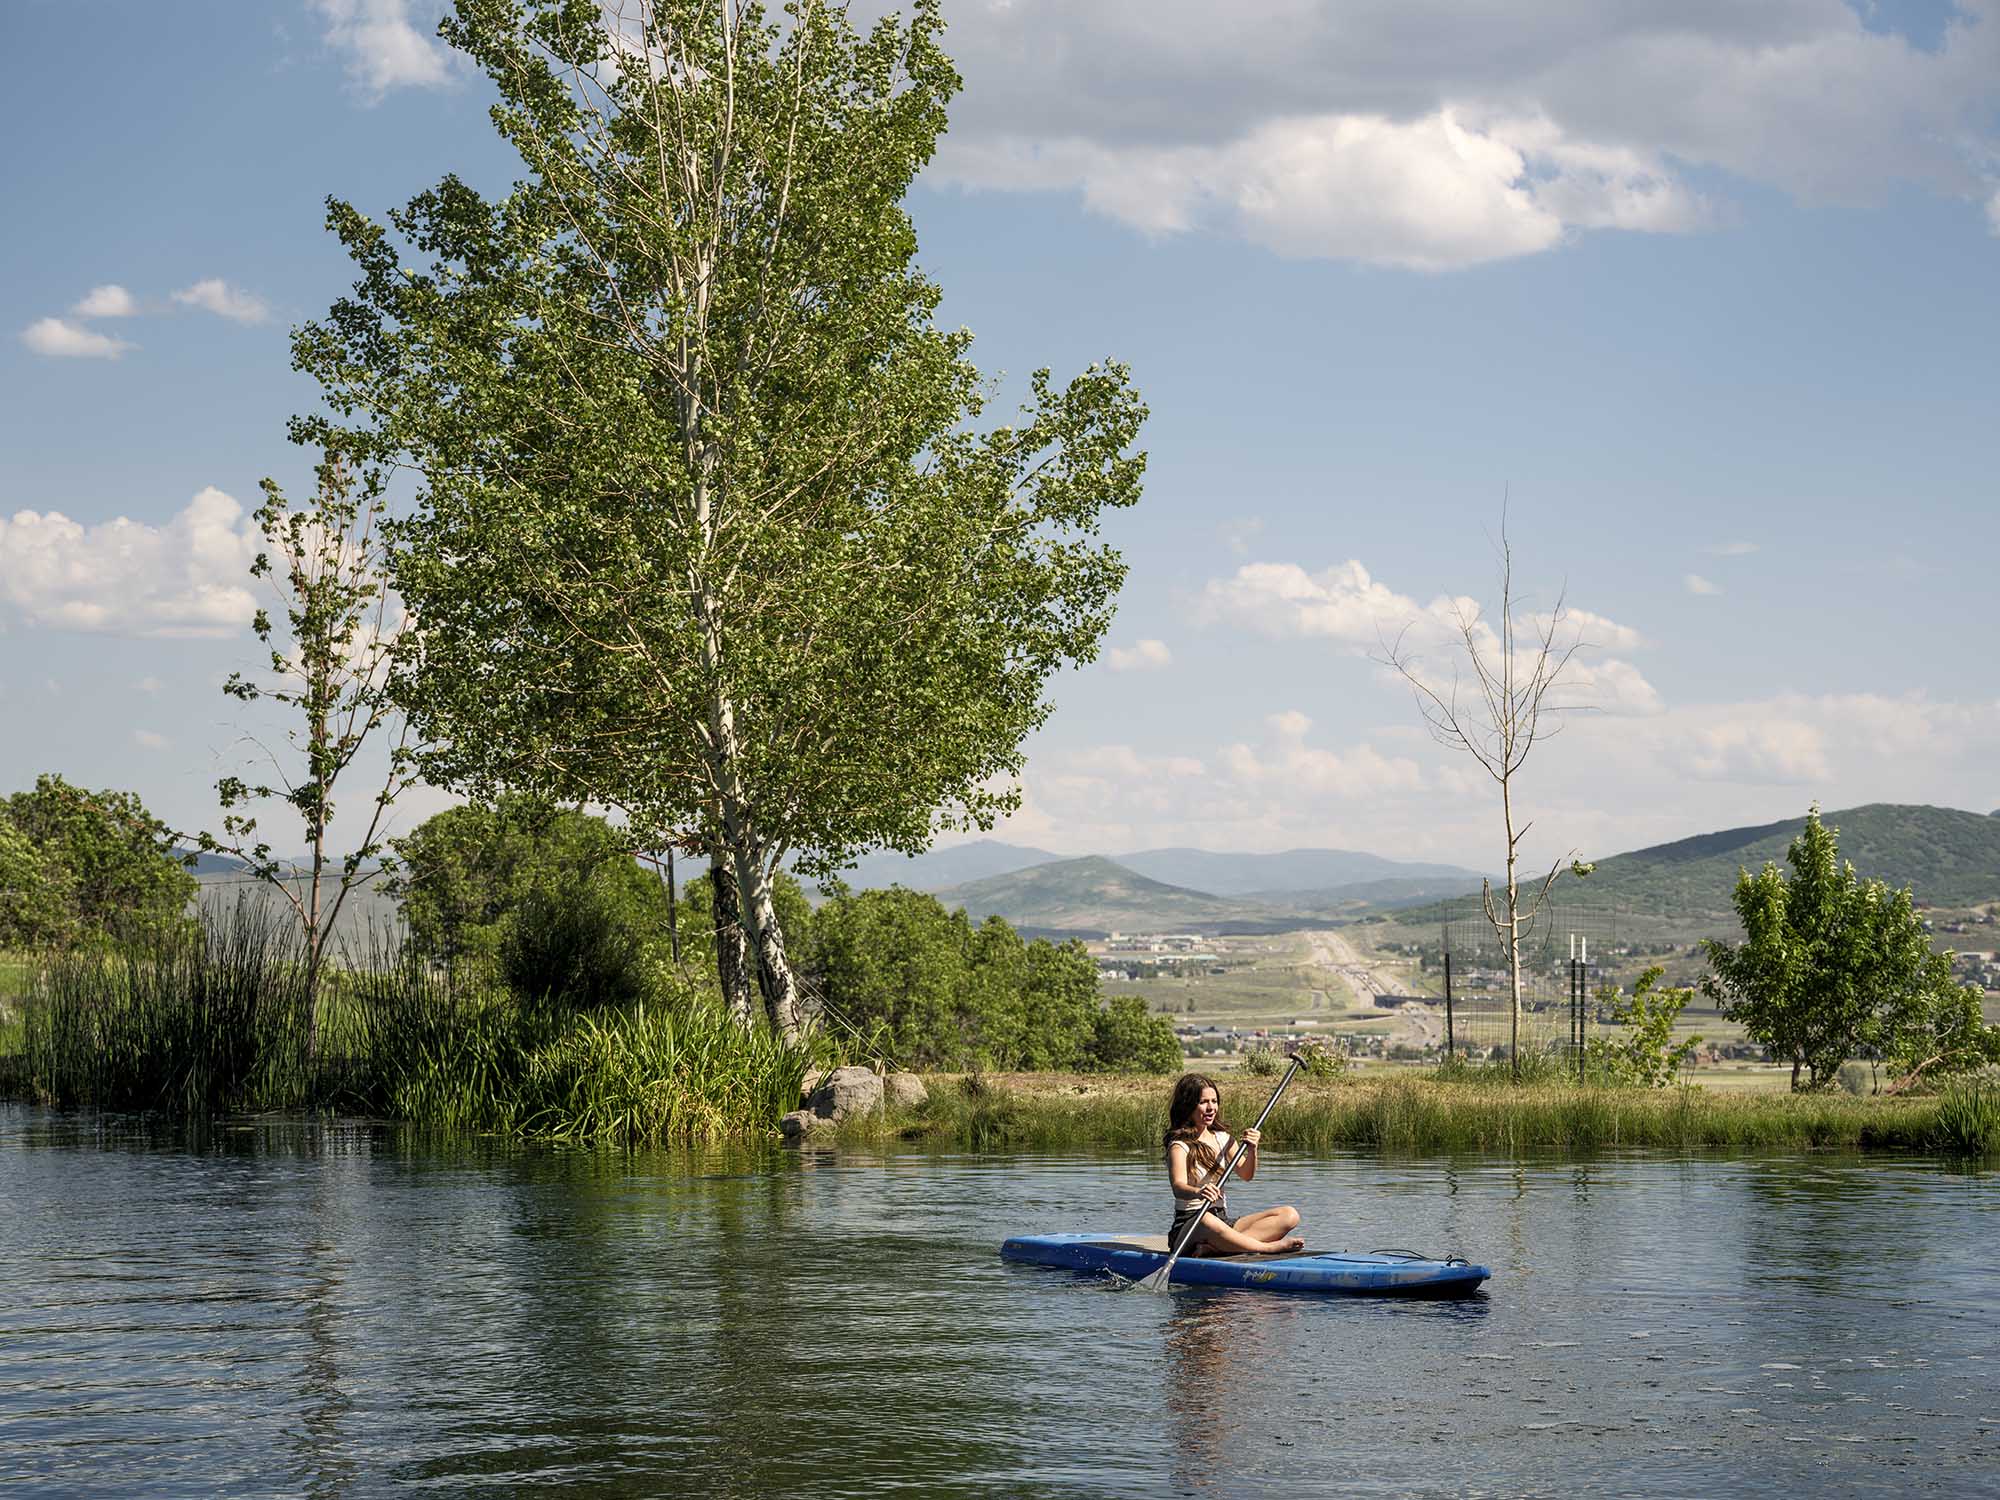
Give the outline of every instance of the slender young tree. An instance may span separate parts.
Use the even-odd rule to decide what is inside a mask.
[[[1097,650],[1124,567],[1094,536],[1101,511],[1136,500],[1144,461],[1131,450],[1144,412],[1119,365],[1095,366],[1061,389],[1037,373],[1018,421],[981,434],[973,428],[987,394],[962,331],[940,330],[902,197],[934,149],[957,78],[942,50],[937,0],[858,34],[841,4],[794,0],[780,22],[746,0],[633,0],[606,13],[596,0],[461,0],[441,34],[485,68],[500,96],[492,117],[525,163],[523,180],[496,202],[451,177],[379,226],[337,201],[329,219],[362,272],[353,295],[295,337],[295,360],[321,382],[332,417],[298,421],[297,434],[414,467],[423,485],[415,520],[400,532],[396,580],[420,625],[399,694],[426,737],[426,776],[485,798],[506,787],[622,809],[639,837],[683,829],[731,875],[770,1023],[791,1036],[804,1015],[772,894],[778,868],[825,874],[872,845],[919,850],[940,826],[986,826],[1016,803],[1021,740],[1046,717],[1045,679]],[[406,265],[391,229],[426,262]]]
[[[1517,779],[1535,746],[1559,731],[1563,715],[1574,708],[1551,700],[1563,673],[1585,642],[1568,621],[1562,597],[1546,615],[1527,615],[1514,589],[1511,545],[1503,519],[1500,540],[1499,611],[1490,625],[1475,603],[1462,598],[1453,602],[1451,613],[1455,664],[1448,680],[1434,679],[1410,645],[1407,628],[1385,652],[1385,660],[1408,682],[1430,735],[1440,744],[1468,755],[1497,784],[1504,835],[1505,879],[1498,899],[1490,881],[1482,882],[1482,910],[1507,956],[1510,1005],[1510,1053],[1514,1075],[1519,1076],[1522,999],[1521,944],[1539,915],[1571,851],[1553,863],[1546,875],[1523,885],[1519,870],[1521,845],[1533,824],[1520,818]]]
[[[412,773],[407,724],[394,711],[387,690],[395,653],[397,619],[386,577],[383,524],[387,511],[378,474],[361,475],[339,451],[329,448],[317,469],[315,502],[294,510],[274,480],[263,481],[264,501],[254,516],[266,544],[249,571],[274,587],[286,616],[282,629],[260,608],[252,629],[268,654],[266,673],[232,673],[223,691],[246,704],[266,699],[292,712],[282,752],[253,739],[272,779],[254,784],[233,773],[217,781],[223,832],[196,835],[200,848],[237,857],[284,899],[298,925],[305,957],[308,1055],[316,1055],[316,1019],[311,1013],[331,931],[351,893],[375,874],[366,867],[384,858],[385,817]],[[337,856],[328,849],[337,788],[371,739],[387,754],[386,770],[367,794],[366,821],[346,852]],[[291,807],[302,822],[307,854],[304,863],[275,856],[252,808],[273,798]]]

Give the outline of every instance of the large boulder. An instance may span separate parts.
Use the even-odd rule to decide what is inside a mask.
[[[852,1116],[879,1113],[883,1106],[884,1090],[882,1077],[865,1066],[846,1066],[834,1070],[806,1101],[805,1110],[820,1119],[838,1123]]]
[[[910,1109],[922,1105],[927,1099],[927,1088],[915,1074],[907,1072],[895,1072],[887,1075],[884,1081],[885,1094],[888,1104],[898,1109]]]

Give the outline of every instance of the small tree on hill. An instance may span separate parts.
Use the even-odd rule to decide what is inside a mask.
[[[1951,980],[1949,954],[1934,951],[1907,888],[1892,892],[1881,880],[1864,880],[1838,856],[1838,831],[1822,825],[1816,804],[1787,853],[1790,876],[1768,861],[1758,874],[1741,873],[1733,899],[1746,936],[1740,944],[1711,940],[1704,944],[1711,969],[1702,986],[1752,1037],[1792,1064],[1793,1091],[1830,1087],[1845,1060],[1876,1048],[1904,1074],[1894,1087],[1905,1088],[1920,1078],[1975,1068],[2000,1057],[2000,1033],[1982,1023],[1975,993]]]

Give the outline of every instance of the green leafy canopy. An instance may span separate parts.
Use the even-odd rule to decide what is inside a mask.
[[[1098,649],[1125,566],[1095,535],[1101,512],[1137,499],[1144,458],[1131,449],[1145,412],[1119,364],[1097,365],[1060,388],[1038,371],[1015,423],[975,431],[989,389],[968,358],[970,335],[936,326],[939,290],[919,271],[903,194],[932,154],[956,85],[935,0],[858,33],[840,6],[801,0],[776,21],[754,5],[643,4],[610,31],[586,0],[461,0],[442,34],[484,67],[500,93],[492,118],[523,159],[525,178],[495,201],[450,177],[379,225],[337,201],[328,220],[361,271],[353,295],[295,337],[296,362],[320,381],[332,414],[295,422],[297,438],[418,471],[418,513],[399,533],[396,585],[418,621],[414,655],[397,691],[425,735],[427,775],[484,797],[504,787],[621,808],[643,830],[727,826],[759,864],[822,874],[869,845],[921,849],[938,825],[985,826],[1016,804],[1021,740],[1047,717],[1046,678]]]
[[[1983,1024],[1975,991],[1952,980],[1949,955],[1934,950],[1907,888],[1892,892],[1881,880],[1865,880],[1839,858],[1838,833],[1822,824],[1816,806],[1788,851],[1789,877],[1773,863],[1738,879],[1734,902],[1746,936],[1739,945],[1713,940],[1705,944],[1711,969],[1703,985],[1753,1037],[1794,1065],[1794,1086],[1826,1087],[1834,1081],[1842,1063],[1858,1054],[1885,1057],[1903,1074],[1902,1087],[1923,1076],[1973,1069],[2000,1059],[2000,1031]]]

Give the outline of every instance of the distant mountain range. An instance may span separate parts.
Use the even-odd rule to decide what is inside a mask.
[[[1328,849],[1300,849],[1271,854],[1219,853],[1189,848],[1162,848],[1108,857],[1129,874],[1215,896],[1262,896],[1270,893],[1342,890],[1363,882],[1396,881],[1443,882],[1455,889],[1480,880],[1480,874],[1457,866],[1399,861],[1366,852]],[[842,876],[851,887],[862,889],[901,885],[909,889],[935,892],[1043,866],[1078,861],[1040,849],[984,839],[911,857],[889,851],[866,856]]]
[[[1241,894],[1222,894],[1168,883],[1143,875],[1121,861],[1093,856],[1046,863],[933,892],[946,906],[964,907],[975,920],[997,914],[1019,927],[1046,931],[1185,930],[1209,933],[1275,931],[1315,925],[1458,894],[1479,878],[1462,871],[1446,876],[1393,877],[1301,890],[1254,890]],[[1219,856],[1229,860],[1285,859],[1289,856]],[[1310,872],[1310,862],[1296,867]]]
[[[1399,862],[1355,851],[1297,850],[1263,856],[1165,848],[1120,856],[1067,859],[1039,850],[984,840],[916,858],[874,856],[849,881],[857,887],[895,883],[935,893],[947,906],[964,906],[976,920],[994,913],[1021,927],[1051,931],[1186,930],[1212,932],[1280,930],[1395,911],[1406,920],[1430,921],[1478,890],[1482,876],[1460,867]],[[1912,888],[1922,902],[1955,906],[2000,898],[2000,813],[1989,815],[1922,805],[1872,804],[1822,815],[1840,833],[1842,854],[1865,876]],[[1805,822],[1800,819],[1729,829],[1604,858],[1582,886],[1563,881],[1567,898],[1649,919],[1734,921],[1730,899],[1739,870],[1779,862]]]

